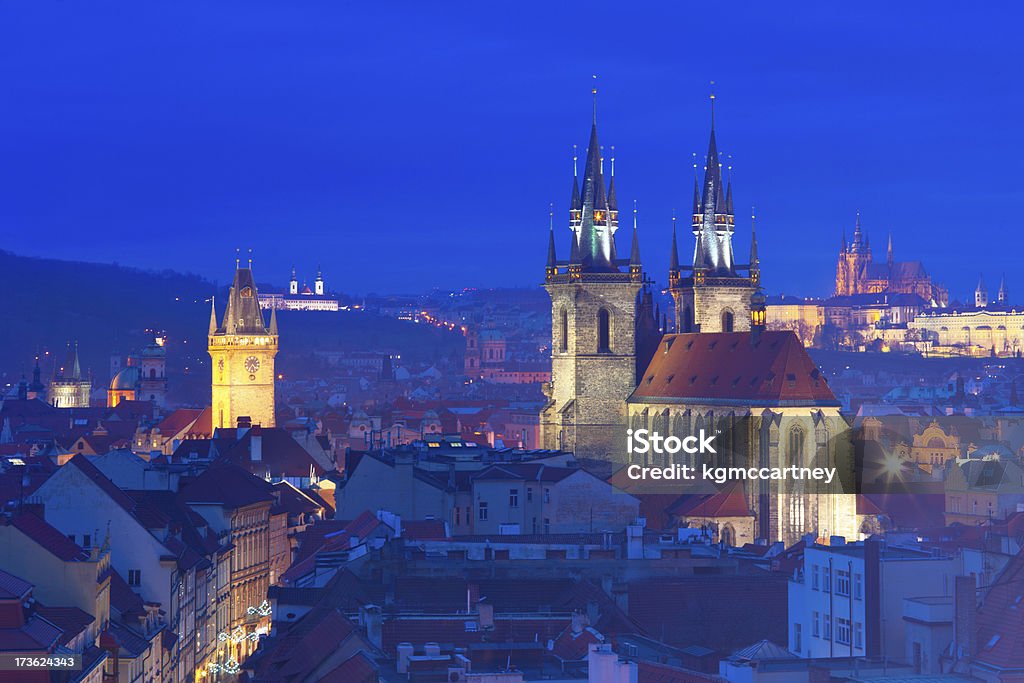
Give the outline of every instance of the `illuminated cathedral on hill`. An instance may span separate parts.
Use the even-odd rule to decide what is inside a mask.
[[[836,267],[835,296],[887,293],[898,294],[917,294],[931,307],[945,307],[948,303],[948,291],[933,282],[920,261],[894,261],[892,236],[888,241],[886,259],[883,263],[874,261],[869,238],[862,232],[860,218],[858,213],[852,242],[848,242],[844,231]]]

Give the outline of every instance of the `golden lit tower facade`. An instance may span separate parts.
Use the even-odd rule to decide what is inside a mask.
[[[269,327],[265,322],[259,305],[256,285],[253,277],[250,260],[249,267],[237,266],[222,321],[218,326],[215,305],[211,305],[211,315],[208,342],[208,348],[212,361],[212,406],[214,426],[222,428],[237,427],[240,421],[270,427],[275,426],[275,372],[274,363],[279,339],[275,309],[271,310]]]
[[[735,230],[735,219],[731,183],[727,186],[723,183],[712,114],[712,125],[702,188],[694,181],[692,231],[695,239],[692,266],[680,266],[674,222],[670,261],[669,286],[675,305],[676,330],[680,332],[722,332],[745,331],[750,329],[750,299],[760,284],[760,269],[757,255],[756,236],[752,234],[749,264],[739,264],[735,262],[732,238]]]

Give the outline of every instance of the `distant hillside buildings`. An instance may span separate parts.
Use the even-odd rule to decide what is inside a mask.
[[[287,293],[270,293],[258,295],[261,309],[315,311],[338,311],[340,307],[337,298],[325,294],[325,285],[322,273],[319,267],[312,290],[305,282],[300,289],[295,268],[293,267]]]

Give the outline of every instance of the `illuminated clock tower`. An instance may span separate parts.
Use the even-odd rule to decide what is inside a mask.
[[[238,426],[239,418],[246,418],[254,425],[275,427],[275,375],[274,360],[278,350],[278,334],[276,311],[272,308],[269,327],[265,323],[259,304],[250,262],[248,267],[236,266],[236,271],[222,320],[218,326],[215,305],[211,305],[208,350],[212,360],[212,407],[214,427],[231,428]]]

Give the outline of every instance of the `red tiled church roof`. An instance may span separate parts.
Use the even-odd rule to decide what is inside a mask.
[[[794,333],[790,331],[765,331],[755,340],[750,332],[669,334],[663,339],[629,400],[635,403],[668,403],[682,401],[755,405],[790,405],[839,406],[837,400],[820,372]]]

